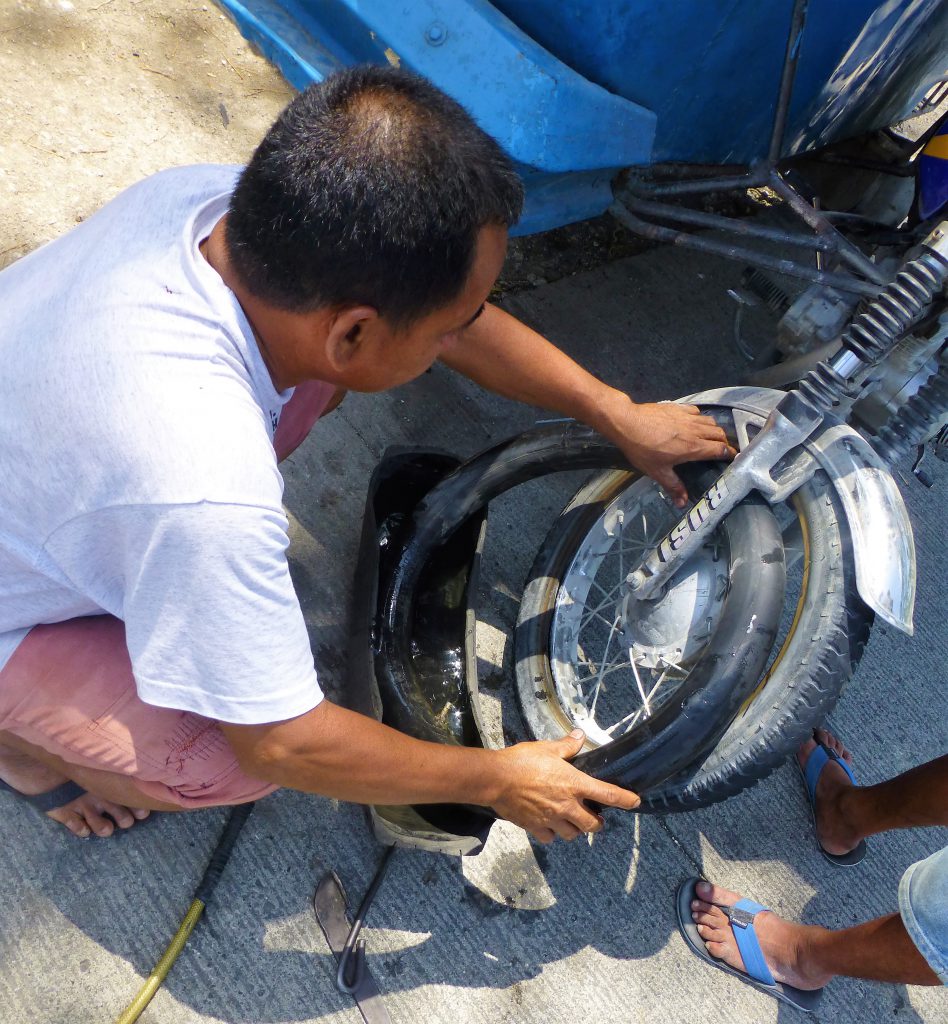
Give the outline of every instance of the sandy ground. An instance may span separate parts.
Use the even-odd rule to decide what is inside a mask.
[[[0,141],[0,258],[4,265],[81,221],[124,187],[164,167],[205,162],[243,162],[293,92],[276,70],[254,54],[216,6],[180,0],[29,0],[5,0],[0,6],[0,71],[3,132]]]
[[[538,850],[515,829],[497,828],[483,857],[464,861],[401,853],[370,921],[369,959],[395,1021],[473,1022],[671,1021],[677,1024],[791,1024],[798,1016],[691,958],[676,933],[671,901],[678,879],[702,871],[795,916],[840,927],[893,909],[895,886],[905,865],[945,843],[936,830],[878,838],[859,873],[834,872],[816,853],[796,775],[787,767],[743,797],[692,815],[615,818],[597,842]],[[216,7],[189,0],[0,0],[0,105],[0,266],[10,262],[82,220],[120,189],[151,172],[177,163],[243,161],[291,93],[276,71],[255,55]],[[23,803],[3,795],[4,838],[0,843],[0,1024],[83,1024],[116,1018],[177,927],[223,820],[220,812],[167,816],[108,842],[79,843],[38,819]],[[282,792],[260,803],[240,842],[208,917],[142,1020],[151,1024],[359,1021],[351,1003],[334,991],[331,959],[308,904],[318,876],[334,867],[354,898],[362,892],[378,852],[356,807]],[[388,443],[438,445],[468,454],[533,422],[538,412],[490,397],[440,368],[411,385],[378,398],[354,396],[295,454],[286,471],[293,569],[324,684],[331,693],[343,683],[351,570],[368,476]],[[722,295],[740,270],[708,259],[660,249],[598,267],[583,254],[584,273],[520,293],[510,307],[599,373],[641,398],[667,397],[734,381],[742,369],[730,343],[730,317]],[[836,715],[837,724],[859,755],[861,777],[873,782],[944,751],[946,740],[944,581],[948,573],[943,534],[944,478],[934,492],[906,488],[920,544],[918,632],[912,641],[880,628]],[[482,585],[478,651],[491,702],[498,700],[511,660],[509,636],[523,579],[549,518],[562,503],[566,485],[544,483],[506,497],[493,511]],[[829,992],[818,1020],[936,1024],[948,1018],[945,992],[839,981]],[[518,275],[536,284],[550,276],[541,260]],[[503,707],[497,709],[498,730],[517,724]]]

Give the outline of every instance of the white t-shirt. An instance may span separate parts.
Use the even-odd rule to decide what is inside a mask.
[[[232,724],[286,720],[313,708],[322,699],[301,610],[286,567],[287,524],[272,437],[281,409],[292,393],[276,391],[239,303],[197,248],[226,209],[239,167],[201,166],[164,171],[128,189],[79,227],[0,272],[0,668],[30,627],[105,612],[123,619],[138,692],[147,703],[191,711]]]

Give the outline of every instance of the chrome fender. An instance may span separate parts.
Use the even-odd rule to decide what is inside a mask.
[[[838,494],[845,513],[853,544],[857,589],[862,600],[887,622],[909,635],[914,633],[913,618],[916,583],[916,561],[912,527],[903,498],[887,466],[865,438],[847,424],[829,416],[801,446],[826,471]],[[740,447],[747,443],[747,425],[760,426],[783,396],[784,391],[741,386],[710,390],[679,399],[680,403],[734,410]],[[800,484],[807,478],[806,468],[801,466]]]

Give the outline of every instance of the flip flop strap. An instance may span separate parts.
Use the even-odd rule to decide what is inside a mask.
[[[0,789],[8,791],[28,803],[38,811],[45,813],[72,801],[85,793],[84,789],[74,782],[68,781],[48,792],[35,795],[27,795],[22,793],[0,780]]]
[[[818,744],[811,753],[806,764],[805,779],[811,802],[815,801],[815,790],[820,774],[827,763],[832,760],[839,764],[844,770],[854,785],[858,785],[854,773],[846,762],[832,749],[823,744]]]
[[[752,900],[743,898],[731,907],[728,915],[733,935],[743,960],[746,972],[750,977],[767,985],[775,985],[775,980],[765,961],[754,927],[754,917],[759,913],[770,909]]]

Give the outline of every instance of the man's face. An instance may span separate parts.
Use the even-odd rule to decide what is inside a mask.
[[[489,225],[480,229],[473,263],[465,285],[456,299],[406,328],[395,331],[381,318],[366,326],[368,335],[362,349],[352,361],[341,384],[353,390],[368,392],[380,391],[403,384],[421,375],[435,362],[445,349],[458,342],[463,343],[463,331],[477,319],[500,272],[505,258],[507,245],[507,230],[501,226]]]

